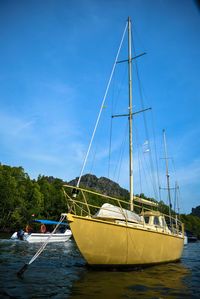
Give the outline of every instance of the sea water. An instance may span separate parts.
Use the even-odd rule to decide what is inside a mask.
[[[25,263],[27,263],[40,247],[40,244],[30,244],[24,241],[14,241],[3,235],[0,239],[0,298],[104,298],[175,298],[200,298],[200,242],[190,243],[184,247],[182,257],[180,262],[154,266],[142,269],[136,269],[129,271],[118,271],[116,268],[111,271],[93,270],[88,268],[77,247],[73,240],[63,243],[52,243],[48,244],[44,252],[28,267],[22,280],[16,274]]]

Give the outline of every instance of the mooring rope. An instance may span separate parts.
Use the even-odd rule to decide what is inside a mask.
[[[49,241],[57,229],[64,219],[66,217],[63,215],[62,214],[60,220],[54,229],[49,235],[46,241],[44,241],[44,242],[37,252],[36,253],[31,259],[28,264],[30,265],[30,264],[34,262],[36,258],[40,255],[47,245]]]
[[[49,235],[46,241],[44,241],[44,242],[36,253],[31,259],[31,260],[22,267],[17,274],[17,275],[21,277],[22,275],[28,267],[31,264],[36,260],[38,256],[42,253],[49,242],[51,238],[57,229],[64,219],[65,217],[65,215],[61,215],[61,217],[59,221],[54,229]]]

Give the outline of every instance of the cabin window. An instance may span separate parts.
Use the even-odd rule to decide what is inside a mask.
[[[159,227],[160,224],[159,219],[156,215],[154,218],[154,225],[158,225]]]
[[[161,226],[165,227],[163,226],[165,226],[164,221],[163,217],[162,219],[161,217]]]
[[[146,225],[147,224],[149,223],[149,217],[144,217]]]

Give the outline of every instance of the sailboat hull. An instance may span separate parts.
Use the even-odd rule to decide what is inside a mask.
[[[179,260],[182,253],[184,240],[182,237],[140,228],[137,228],[128,226],[90,218],[67,214],[67,217],[70,221],[70,227],[77,245],[81,253],[89,265],[107,266],[116,265],[120,266],[143,265],[162,263]]]

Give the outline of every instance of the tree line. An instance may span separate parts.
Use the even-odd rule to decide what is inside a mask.
[[[67,206],[65,197],[62,190],[63,182],[61,179],[54,179],[50,184],[47,177],[39,175],[37,180],[31,179],[27,173],[25,173],[23,167],[13,167],[0,164],[0,231],[11,231],[23,228],[29,223],[31,219],[37,218],[53,220],[59,220],[60,214],[66,211]]]
[[[21,228],[24,229],[27,224],[33,219],[45,219],[58,221],[62,212],[67,212],[67,202],[62,188],[64,183],[61,179],[39,175],[37,179],[30,179],[29,175],[25,173],[23,167],[13,167],[6,165],[2,165],[0,162],[0,231],[6,231],[11,232]],[[185,225],[185,229],[191,231],[200,238],[200,218],[196,216],[182,214],[181,219]],[[161,212],[168,215],[168,207],[162,202],[159,203]],[[98,196],[91,196],[94,205],[101,206],[101,202],[99,202]],[[143,194],[138,195],[139,196],[145,199],[155,201],[155,199],[147,197]],[[128,195],[124,200],[128,202]],[[94,209],[94,213],[98,210]]]

